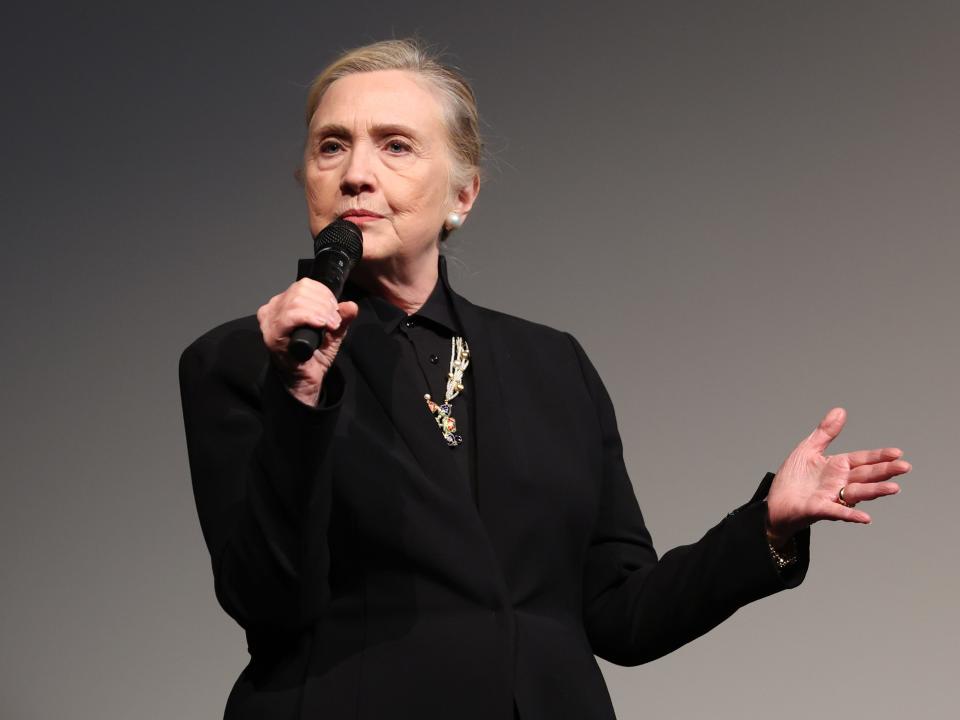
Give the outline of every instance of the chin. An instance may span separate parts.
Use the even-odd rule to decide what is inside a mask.
[[[362,259],[365,261],[376,261],[390,258],[396,254],[396,248],[387,245],[380,239],[373,237],[368,237],[365,235],[363,239],[363,250]]]

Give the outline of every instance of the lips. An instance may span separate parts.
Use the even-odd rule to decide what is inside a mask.
[[[340,215],[341,219],[349,220],[360,219],[379,219],[383,217],[382,215],[368,210],[360,209],[352,209],[354,210],[349,210]]]

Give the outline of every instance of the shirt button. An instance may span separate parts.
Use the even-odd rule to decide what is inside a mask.
[[[429,358],[430,363],[434,365],[438,363],[439,359],[438,355],[434,354],[431,354]]]
[[[414,326],[415,322],[413,318],[407,318],[404,322],[405,327],[409,328]]]

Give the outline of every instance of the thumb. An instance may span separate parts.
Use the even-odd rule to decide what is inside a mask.
[[[344,335],[350,325],[359,313],[359,308],[356,302],[350,301],[346,301],[338,304],[338,312],[341,319],[341,323],[337,329],[332,334],[336,337],[340,337]]]
[[[846,412],[844,408],[840,407],[835,407],[828,412],[813,431],[808,438],[808,442],[811,447],[821,452],[825,451],[828,446],[839,434],[845,425],[846,419]]]
[[[345,301],[338,304],[338,311],[341,316],[342,320],[348,324],[356,318],[359,312],[359,308],[356,302],[350,301]]]

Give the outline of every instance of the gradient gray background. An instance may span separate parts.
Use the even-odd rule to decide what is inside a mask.
[[[570,331],[582,341],[614,397],[632,479],[659,552],[695,540],[749,495],[834,404],[848,408],[848,425],[831,451],[898,445],[915,465],[900,496],[869,504],[872,526],[821,523],[813,528],[811,569],[803,586],[747,607],[708,635],[654,663],[631,669],[600,662],[620,718],[946,717],[955,711],[958,637],[957,510],[958,245],[960,5],[950,2],[758,2],[649,2],[564,8],[555,3],[312,3],[280,10],[266,4],[29,6],[7,11],[3,23],[3,414],[2,631],[0,707],[2,718],[215,718],[247,657],[242,632],[219,607],[191,495],[176,371],[180,350],[211,326],[251,312],[294,279],[295,259],[311,252],[302,195],[290,174],[299,158],[305,85],[339,49],[415,31],[447,47],[476,87],[491,153],[487,179],[471,218],[449,249],[454,286],[473,301]]]

